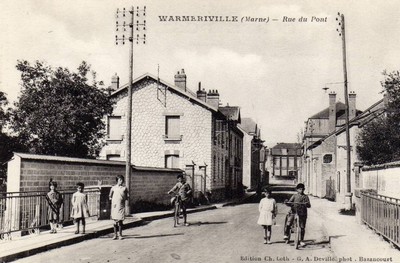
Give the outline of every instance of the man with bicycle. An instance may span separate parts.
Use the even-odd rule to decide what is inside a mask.
[[[187,223],[187,219],[186,208],[189,202],[191,193],[192,193],[192,190],[190,186],[186,181],[185,176],[184,178],[183,174],[179,174],[177,177],[178,182],[176,184],[168,193],[169,194],[173,193],[177,193],[181,199],[181,205],[184,222],[185,227],[190,225]],[[175,197],[171,200],[172,205],[173,204],[177,201]]]
[[[291,208],[287,216],[287,223],[285,227],[285,231],[284,240],[288,240],[290,233],[290,229],[292,224],[294,220],[295,215],[297,212],[299,219],[299,226],[301,230],[300,233],[300,245],[305,246],[304,240],[306,223],[307,219],[307,208],[310,208],[311,206],[309,198],[304,192],[305,188],[304,184],[300,183],[296,186],[297,193],[292,196],[286,204],[291,207]]]

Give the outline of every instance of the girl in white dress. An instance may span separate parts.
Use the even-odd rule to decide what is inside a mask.
[[[271,226],[276,223],[275,222],[275,218],[277,213],[277,205],[275,200],[271,196],[271,190],[269,189],[265,189],[264,193],[265,197],[260,201],[259,206],[259,210],[260,214],[257,223],[262,226],[263,226],[264,230],[264,244],[271,244],[271,232],[272,234]]]
[[[78,183],[77,184],[77,192],[75,192],[72,196],[72,209],[71,216],[74,220],[76,225],[76,229],[75,234],[79,234],[80,228],[80,222],[82,225],[82,234],[85,234],[85,227],[86,223],[85,218],[90,216],[89,213],[89,209],[87,201],[87,195],[83,192],[84,190],[84,184],[80,182]]]
[[[123,186],[124,178],[121,174],[116,177],[117,184],[112,187],[110,191],[109,197],[111,201],[111,219],[114,220],[114,240],[118,238],[118,231],[119,233],[119,240],[123,239],[122,232],[123,221],[125,218],[125,202],[128,198],[128,192],[127,187]]]

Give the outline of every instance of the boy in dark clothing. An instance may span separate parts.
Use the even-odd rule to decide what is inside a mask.
[[[296,211],[299,217],[299,226],[301,230],[300,235],[300,245],[303,246],[305,245],[304,240],[306,223],[307,219],[307,208],[311,207],[310,201],[307,195],[304,194],[305,187],[303,183],[299,183],[296,187],[297,193],[293,195],[287,203],[287,205],[291,207],[290,212],[289,210],[288,216],[287,223],[285,227],[285,232],[284,239],[287,240],[288,238],[290,229],[293,222]]]
[[[187,222],[187,217],[186,210],[192,191],[190,186],[186,181],[182,173],[177,176],[178,183],[177,181],[176,185],[169,191],[168,190],[168,194],[174,193],[178,193],[181,198],[182,210],[183,214],[184,224],[186,226],[190,226]],[[174,197],[171,201],[172,204],[176,201]]]

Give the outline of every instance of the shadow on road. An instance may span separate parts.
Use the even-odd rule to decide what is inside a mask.
[[[355,214],[356,214],[354,209],[348,210],[344,209],[340,209],[339,212],[341,215],[355,216]]]
[[[225,224],[228,222],[204,222],[198,221],[200,222],[194,222],[189,224],[191,225],[195,225],[199,226],[203,225],[218,224]]]
[[[290,197],[296,192],[272,192],[272,193],[271,197],[275,199],[277,203],[282,203],[286,200],[290,199]],[[254,195],[248,198],[247,199],[244,203],[259,203],[262,198],[264,197],[263,195],[259,196],[258,197],[255,193]]]
[[[148,238],[163,237],[175,236],[180,235],[184,235],[184,233],[176,233],[174,234],[163,234],[157,235],[141,236],[134,236],[131,238],[139,239]]]

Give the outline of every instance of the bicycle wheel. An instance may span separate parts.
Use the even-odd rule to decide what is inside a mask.
[[[180,208],[179,202],[177,201],[175,202],[174,213],[174,226],[175,228],[178,224],[179,225]]]
[[[286,231],[288,218],[287,214],[285,218],[284,229],[284,235],[286,235]],[[288,237],[285,241],[285,242],[287,245],[290,241],[291,230],[289,230],[288,233],[287,237]]]
[[[295,231],[294,236],[295,234],[295,241],[294,239],[295,244],[295,248],[298,249],[300,241],[300,232],[299,219],[297,215],[296,216],[294,221],[295,227]]]

